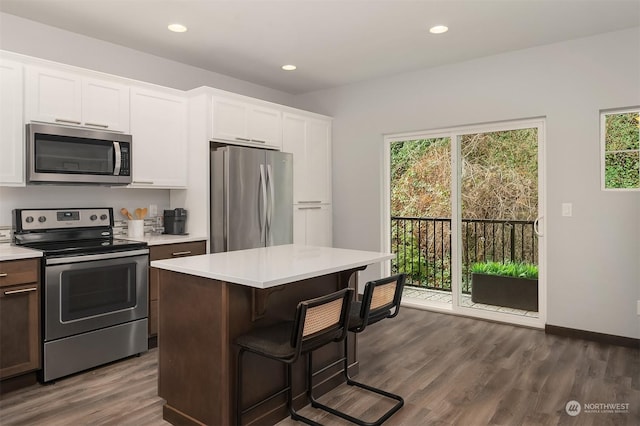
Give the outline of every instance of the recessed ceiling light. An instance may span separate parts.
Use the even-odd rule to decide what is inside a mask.
[[[172,24],[168,25],[168,29],[173,32],[177,32],[180,33],[185,32],[187,31],[187,27],[181,24],[179,24],[175,23],[177,24]]]
[[[443,25],[438,25],[430,28],[429,31],[434,34],[440,34],[444,33],[448,31],[448,27]]]
[[[289,64],[287,65],[283,65],[282,68],[283,70],[290,71],[296,70],[297,67],[295,65]]]

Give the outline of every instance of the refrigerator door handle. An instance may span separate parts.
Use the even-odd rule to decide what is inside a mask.
[[[272,173],[272,167],[269,163],[267,166],[267,176],[269,187],[270,193],[270,197],[268,205],[268,211],[267,222],[268,232],[267,236],[268,238],[267,245],[273,245],[272,239],[272,235],[271,226],[273,218],[273,213],[275,208],[274,204],[275,196],[275,191],[273,178]]]
[[[262,196],[262,212],[260,212],[260,206],[258,206],[259,211],[261,236],[261,241],[266,242],[267,214],[267,193],[266,184],[265,169],[263,163],[260,166],[260,181]]]

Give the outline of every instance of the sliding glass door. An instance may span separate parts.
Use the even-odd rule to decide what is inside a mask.
[[[389,273],[407,273],[407,287],[403,300],[407,304],[509,322],[540,326],[544,304],[540,303],[544,298],[542,226],[543,197],[543,120],[523,121],[387,136],[385,140],[388,180],[387,240],[389,249],[396,255],[389,268]]]

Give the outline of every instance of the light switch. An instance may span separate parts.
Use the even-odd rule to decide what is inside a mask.
[[[152,218],[153,217],[157,216],[158,212],[158,208],[156,204],[151,204],[149,208],[149,214]]]
[[[570,203],[562,203],[562,216],[567,217],[571,217],[572,215],[572,204]]]

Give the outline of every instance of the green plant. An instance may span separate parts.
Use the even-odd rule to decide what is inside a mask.
[[[477,273],[491,275],[495,275],[533,279],[538,279],[538,269],[537,265],[529,263],[511,262],[504,262],[506,263],[488,261],[486,262],[482,262],[474,263],[471,269],[472,273]]]

